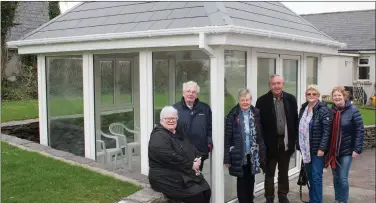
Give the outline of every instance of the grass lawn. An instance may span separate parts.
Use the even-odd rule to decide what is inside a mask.
[[[376,110],[368,109],[360,107],[358,108],[361,114],[363,119],[364,125],[374,125],[376,124],[376,120],[375,118],[376,114]]]
[[[31,202],[46,203],[56,202],[83,203],[112,203],[141,189],[141,187],[90,171],[81,167],[71,165],[39,154],[35,152],[30,152],[14,147],[2,142],[1,145],[1,192],[2,202],[13,203],[27,203]]]

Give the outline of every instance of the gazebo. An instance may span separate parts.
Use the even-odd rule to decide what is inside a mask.
[[[212,188],[212,202],[230,202],[236,199],[236,180],[229,176],[223,165],[224,145],[224,118],[229,110],[237,101],[238,88],[247,87],[252,90],[254,105],[257,98],[268,91],[268,77],[272,74],[281,74],[285,79],[285,90],[295,95],[299,105],[304,101],[304,90],[307,84],[315,83],[321,85],[325,82],[320,80],[321,60],[321,56],[336,54],[338,49],[346,45],[329,37],[279,2],[128,2],[83,2],[23,37],[21,40],[7,43],[18,48],[19,54],[38,54],[38,76],[40,143],[46,145],[86,157],[116,167],[123,167],[148,175],[148,140],[154,125],[159,122],[159,113],[162,107],[179,101],[182,95],[182,83],[191,80],[197,81],[201,88],[199,98],[211,105],[214,150],[210,158],[210,163],[205,166],[204,173]],[[289,174],[292,177],[298,173],[300,156],[296,153],[290,164]],[[261,192],[263,188],[263,176],[259,174],[256,178],[256,192]]]

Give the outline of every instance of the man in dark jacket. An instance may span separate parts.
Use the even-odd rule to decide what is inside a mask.
[[[278,197],[280,203],[289,203],[287,196],[289,189],[289,183],[288,174],[290,158],[295,151],[295,147],[298,131],[298,118],[297,107],[298,109],[296,98],[292,95],[283,91],[284,83],[282,76],[277,75],[272,75],[269,80],[270,91],[258,99],[256,103],[256,108],[260,110],[261,124],[265,143],[267,150],[267,164],[265,176],[265,196],[268,203],[272,203],[274,200],[274,176],[277,163],[278,165]]]
[[[211,109],[209,105],[198,100],[198,96],[200,89],[196,82],[190,81],[183,84],[183,96],[180,102],[173,105],[173,107],[177,109],[179,114],[178,127],[184,131],[187,134],[191,141],[195,146],[197,151],[201,156],[201,162],[200,169],[202,172],[204,161],[208,158],[209,152],[211,152],[213,147],[212,140],[212,116]]]

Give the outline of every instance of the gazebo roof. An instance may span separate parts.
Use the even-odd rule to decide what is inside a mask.
[[[222,26],[231,25],[296,35],[325,40],[334,40],[321,32],[311,24],[278,2],[84,2],[23,37],[22,40],[29,40],[47,38],[69,37],[100,34],[115,33],[122,33],[140,31],[169,29],[214,26]]]
[[[210,45],[218,45],[222,44],[267,47],[278,47],[282,49],[333,53],[337,52],[337,48],[346,46],[346,44],[336,41],[290,10],[279,2],[127,2],[84,2],[76,6],[28,34],[18,41],[8,42],[8,45],[17,46],[21,54],[28,53],[39,53],[107,49],[118,49],[169,46],[181,46],[198,45],[198,41],[205,40],[205,35],[212,36],[216,34],[225,34],[224,38],[212,38],[204,42]],[[237,34],[237,42],[227,40],[231,38],[228,34]],[[306,49],[300,46],[304,43],[311,47]],[[292,40],[295,46],[291,48],[291,43],[283,40]],[[192,36],[202,34],[202,38],[198,39]],[[119,40],[123,40],[123,44],[115,43]],[[51,46],[60,44],[58,48]],[[103,43],[89,43],[94,41]],[[110,45],[104,42],[113,42]],[[321,46],[323,52],[318,49]],[[253,36],[253,38],[246,37],[244,36]],[[279,42],[279,46],[274,45]],[[263,39],[256,37],[265,37]],[[247,45],[243,43],[247,41]]]

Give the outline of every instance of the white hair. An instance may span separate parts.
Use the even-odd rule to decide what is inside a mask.
[[[165,115],[172,114],[176,115],[176,118],[178,118],[178,111],[172,106],[166,106],[161,110],[160,115],[160,120],[164,119],[167,116]]]
[[[249,95],[252,100],[252,97],[251,90],[247,88],[241,88],[239,91],[238,96],[239,101],[241,99],[239,98]]]
[[[189,88],[190,87],[195,87],[197,91],[198,94],[200,92],[200,88],[198,84],[196,82],[192,81],[187,81],[189,82],[183,83],[183,92]]]
[[[280,77],[283,82],[284,82],[284,80],[283,76],[282,76],[278,74],[274,74],[270,76],[269,79],[269,83],[270,83],[272,79],[276,77]]]

